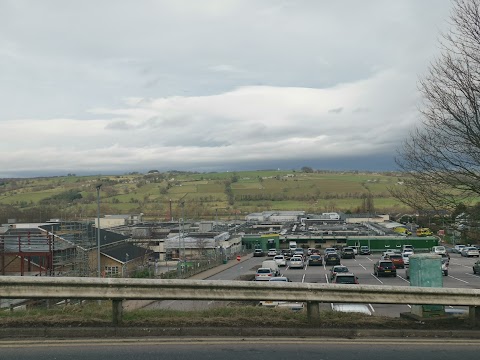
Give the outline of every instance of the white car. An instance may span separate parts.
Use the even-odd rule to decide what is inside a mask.
[[[290,268],[304,268],[304,262],[302,257],[297,257],[295,256],[290,259]]]
[[[413,252],[406,252],[402,253],[402,258],[405,266],[409,266],[409,256],[413,254]]]
[[[255,276],[255,281],[268,281],[273,277],[275,277],[275,275],[274,271],[270,268],[259,268],[256,273]]]
[[[461,255],[465,257],[479,257],[480,255],[480,254],[479,250],[475,247],[464,247],[461,251]]]
[[[273,248],[274,249],[269,249],[267,255],[267,256],[271,256],[273,257],[277,255],[278,254],[277,250]]]
[[[459,244],[460,245],[455,245],[452,251],[456,253],[459,253],[460,254],[462,249],[465,248],[465,245]]]
[[[446,248],[443,246],[436,246],[432,247],[432,248],[431,252],[438,255],[445,254],[446,254]]]
[[[274,260],[280,268],[282,266],[285,267],[286,265],[286,260],[284,256],[285,255],[276,255],[275,257],[274,255]]]

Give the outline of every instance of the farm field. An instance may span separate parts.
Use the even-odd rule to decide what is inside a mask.
[[[365,211],[365,198],[369,197],[373,200],[374,210],[378,212],[400,212],[410,210],[390,195],[388,188],[394,186],[401,186],[402,173],[320,172],[306,173],[298,171],[267,171],[226,172],[222,173],[195,173],[179,172],[118,175],[46,177],[44,178],[0,179],[0,222],[5,223],[10,217],[24,222],[43,221],[53,218],[61,218],[65,220],[81,219],[96,216],[97,202],[96,185],[102,184],[100,191],[101,214],[114,214],[143,213],[147,219],[156,221],[180,217],[182,203],[185,217],[198,219],[233,218],[252,212],[268,210],[303,210],[309,212],[349,211],[354,212]],[[170,215],[170,203],[172,210]]]

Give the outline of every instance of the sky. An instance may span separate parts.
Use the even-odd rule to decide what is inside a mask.
[[[330,170],[394,170],[396,151],[415,126],[420,126],[418,81],[438,54],[440,33],[447,30],[451,7],[450,0],[262,0],[90,0],[76,1],[54,0],[0,0],[0,177],[15,177],[75,174],[113,174],[148,170],[225,171],[267,169],[299,169],[304,166]]]

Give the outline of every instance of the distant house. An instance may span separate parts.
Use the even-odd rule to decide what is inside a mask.
[[[131,225],[135,225],[143,222],[143,213],[138,214],[122,215],[106,215],[100,219],[100,228],[104,229],[109,228],[120,226]],[[95,219],[95,225],[97,226],[98,219]]]

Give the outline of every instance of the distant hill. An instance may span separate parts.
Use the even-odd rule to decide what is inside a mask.
[[[133,173],[122,175],[100,176],[75,176],[30,178],[14,179],[0,179],[0,222],[5,223],[10,217],[25,222],[39,222],[54,218],[70,220],[96,217],[97,199],[96,185],[102,184],[100,192],[101,214],[110,214],[144,213],[146,219],[153,220],[170,219],[170,202],[172,209],[172,215],[175,219],[181,216],[180,204],[184,203],[184,214],[186,218],[205,219],[212,219],[216,216],[223,218],[232,218],[251,212],[267,210],[304,210],[309,212],[342,211],[364,211],[366,206],[374,206],[374,210],[381,212],[399,212],[410,210],[389,195],[388,186],[401,186],[402,174],[390,172],[379,173],[369,172],[343,172],[315,171],[309,167],[302,171],[283,171],[271,170],[215,173],[193,173],[174,171],[163,173],[153,170],[145,174]]]

